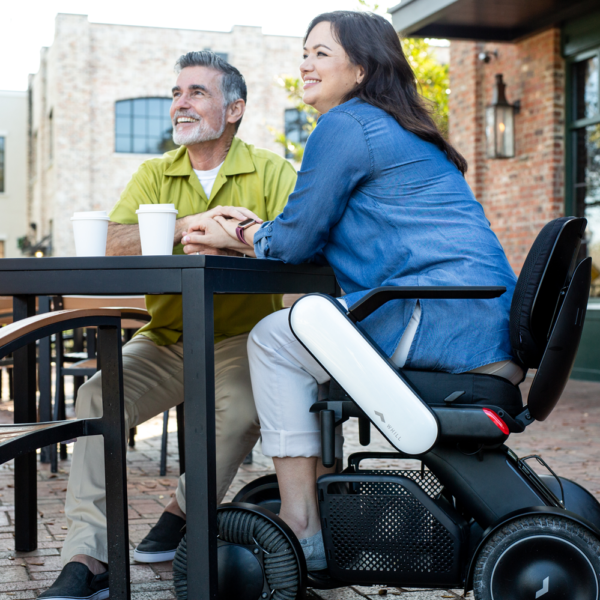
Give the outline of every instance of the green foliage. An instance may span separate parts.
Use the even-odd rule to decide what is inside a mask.
[[[421,95],[429,102],[434,119],[443,135],[447,136],[448,126],[449,66],[438,62],[435,53],[435,48],[426,39],[406,38],[401,41],[403,49],[409,63],[415,74]],[[295,108],[300,111],[305,112],[307,116],[307,123],[304,127],[310,133],[316,125],[318,114],[313,108],[303,103],[302,79],[289,76],[283,76],[278,79],[277,85],[286,91]],[[294,162],[301,162],[303,153],[303,146],[293,142],[287,138],[283,132],[272,130],[275,141],[283,146],[288,154],[292,154]],[[376,13],[380,8],[378,4],[370,4],[365,0],[358,0],[360,10],[368,10]]]
[[[17,239],[17,246],[19,250],[23,253],[28,250],[31,246],[31,242],[27,236],[25,235],[26,236],[22,236]]]
[[[370,4],[365,0],[358,0],[359,6],[358,5],[359,10],[366,10],[370,12],[377,12],[380,7],[380,5],[376,3],[372,5]]]
[[[436,60],[435,51],[431,45],[426,39],[412,38],[406,38],[401,41],[404,52],[416,78],[421,95],[430,102],[433,116],[443,135],[447,137],[448,129],[448,99],[450,93],[449,86],[449,64],[441,64]]]

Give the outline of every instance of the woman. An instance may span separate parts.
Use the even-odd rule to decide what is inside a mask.
[[[467,167],[464,158],[441,136],[417,90],[414,75],[404,56],[395,30],[385,19],[370,13],[334,12],[317,16],[308,27],[301,70],[305,102],[322,114],[307,143],[297,184],[283,213],[275,221],[259,224],[218,218],[204,223],[184,238],[187,253],[200,250],[200,243],[290,263],[324,260],[331,265],[346,296],[342,299],[348,307],[372,289],[384,285],[505,285],[508,291],[496,300],[401,300],[389,302],[360,324],[398,367],[459,373],[472,371],[492,373],[518,384],[524,372],[512,360],[508,332],[509,308],[516,280],[499,243],[463,177]],[[274,459],[282,497],[281,515],[301,541],[310,571],[326,567],[315,488],[320,451],[318,418],[308,411],[328,375],[295,339],[288,325],[287,309],[269,316],[252,329],[248,349],[254,395],[261,424],[263,452]],[[342,437],[337,438],[336,453],[341,456]]]

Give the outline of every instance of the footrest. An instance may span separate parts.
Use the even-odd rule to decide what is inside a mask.
[[[386,471],[368,473],[362,472],[322,476],[318,482],[318,498],[330,576],[350,584],[418,586],[455,586],[460,579],[463,531],[466,526],[464,520],[445,499],[429,497],[433,489],[430,476],[422,479],[427,491],[419,485],[420,471],[413,471],[414,477],[407,477],[406,473],[390,474]]]

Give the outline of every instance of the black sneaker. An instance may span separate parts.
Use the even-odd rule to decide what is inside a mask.
[[[154,563],[173,560],[178,546],[184,535],[186,521],[180,517],[168,512],[163,512],[159,520],[146,536],[135,549],[133,557],[135,561],[143,563]]]
[[[52,586],[38,597],[39,600],[105,600],[109,598],[109,577],[108,572],[94,576],[87,566],[81,563],[75,562],[70,562],[66,564],[61,573]]]

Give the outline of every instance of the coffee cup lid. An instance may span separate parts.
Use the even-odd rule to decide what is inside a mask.
[[[173,213],[178,214],[178,211],[172,203],[166,203],[164,204],[143,204],[139,205],[138,210],[136,210],[136,214],[147,212],[152,212],[169,213]]]
[[[110,220],[106,211],[85,211],[83,212],[75,212],[71,218],[71,220]]]

